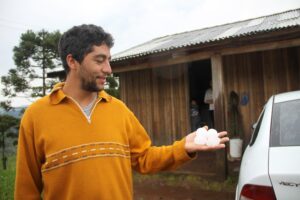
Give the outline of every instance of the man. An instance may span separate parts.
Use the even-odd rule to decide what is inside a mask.
[[[151,142],[146,132],[134,115],[122,102],[110,96],[103,91],[107,75],[112,73],[110,62],[110,49],[113,45],[113,38],[100,27],[93,25],[81,25],[72,28],[62,35],[59,44],[59,50],[63,65],[67,75],[65,83],[60,83],[56,85],[50,94],[42,98],[26,109],[20,127],[17,161],[17,167],[15,189],[15,199],[41,199],[41,193],[44,200],[98,199],[132,199],[132,169],[142,173],[151,173],[163,170],[174,169],[193,158],[195,152],[203,150],[214,150],[224,148],[227,141],[226,132],[218,133],[222,140],[219,145],[212,147],[197,145],[193,143],[195,133],[190,134],[185,138],[169,146],[157,147],[151,146]]]
[[[212,86],[212,82],[211,79],[209,85],[210,87],[206,90],[204,98],[204,102],[207,104],[209,104],[208,114],[209,116],[208,115],[209,120],[208,118],[208,124],[206,124],[210,127],[214,127],[214,104],[213,95]]]

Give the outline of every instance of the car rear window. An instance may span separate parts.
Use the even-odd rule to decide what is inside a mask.
[[[271,143],[270,145],[274,147],[277,146],[299,146],[300,144],[300,100],[294,100],[292,101],[288,101],[274,104],[274,107],[272,115],[271,136]]]

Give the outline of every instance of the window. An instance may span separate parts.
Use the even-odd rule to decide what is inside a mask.
[[[292,100],[294,101],[290,101],[279,103],[274,104],[274,110],[272,116],[271,139],[271,145],[272,147],[279,146],[299,146],[300,144],[300,109],[300,100]]]
[[[259,132],[261,124],[264,114],[264,110],[263,110],[260,115],[259,119],[258,120],[253,126],[254,130],[249,144],[251,146],[254,144]]]

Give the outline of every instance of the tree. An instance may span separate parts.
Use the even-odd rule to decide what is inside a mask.
[[[5,150],[6,148],[6,140],[9,138],[16,138],[18,137],[17,132],[17,127],[19,123],[19,119],[16,118],[9,115],[3,114],[5,115],[0,115],[0,146],[2,150],[2,159],[3,169],[5,170],[7,167],[7,158]],[[14,141],[14,144],[16,144],[16,141]]]
[[[53,84],[53,78],[52,81],[47,78],[47,72],[53,69],[61,64],[58,53],[57,45],[61,35],[59,31],[57,31],[50,33],[44,30],[42,30],[36,33],[30,30],[27,31],[21,35],[21,36],[19,45],[14,47],[13,51],[14,55],[13,57],[16,67],[9,70],[8,76],[2,76],[1,81],[4,86],[3,92],[5,97],[9,98],[18,96],[22,96],[27,98],[32,97],[40,97],[46,95],[46,92],[50,89]]]
[[[105,91],[109,94],[117,98],[120,98],[119,87],[118,80],[117,82],[118,78],[118,76],[117,78],[114,74],[109,76],[106,79],[108,88],[105,88]]]

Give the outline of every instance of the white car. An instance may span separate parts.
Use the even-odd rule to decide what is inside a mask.
[[[236,190],[236,200],[300,200],[300,91],[295,91],[275,95],[270,98],[266,104],[254,128],[251,139],[244,153],[241,164],[238,183]]]

